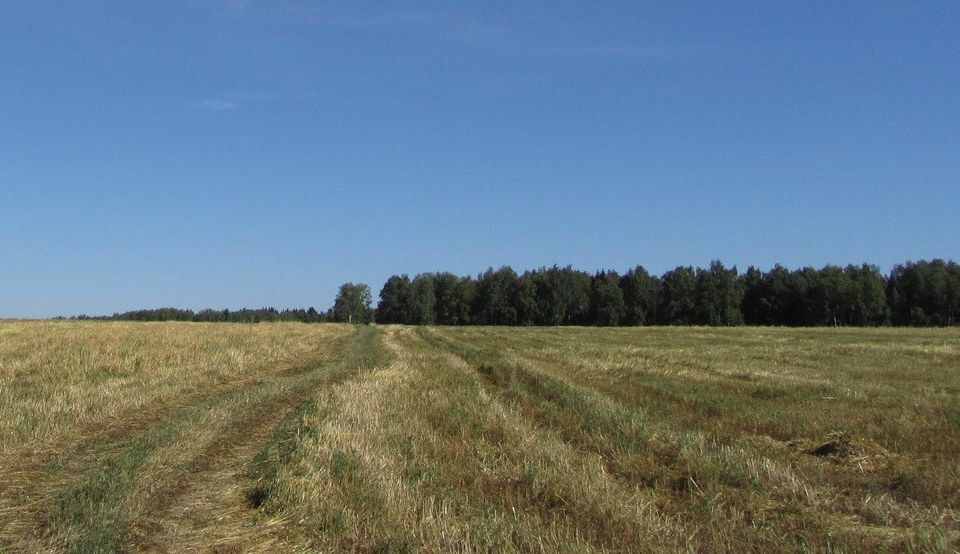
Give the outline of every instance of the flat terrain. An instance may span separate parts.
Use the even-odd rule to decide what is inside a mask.
[[[960,547],[960,329],[586,328],[471,328],[278,324],[227,324],[0,321],[0,551],[154,551],[515,550],[558,551],[957,551]]]

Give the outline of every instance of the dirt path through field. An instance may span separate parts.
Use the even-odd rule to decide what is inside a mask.
[[[140,551],[191,551],[238,552],[291,550],[290,537],[278,532],[285,522],[261,517],[249,497],[253,484],[250,474],[250,463],[269,441],[289,414],[319,391],[352,378],[370,367],[365,358],[380,338],[378,332],[361,328],[354,336],[350,346],[337,364],[312,373],[304,380],[258,402],[257,409],[228,422],[224,433],[182,464],[169,468],[174,477],[150,489],[150,496],[141,515],[129,523],[127,548]]]
[[[200,546],[213,551],[249,551],[254,541],[261,550],[275,546],[262,527],[250,519],[258,513],[246,497],[249,491],[248,465],[291,409],[309,397],[321,383],[328,385],[330,381],[321,374],[285,392],[269,399],[262,409],[198,453],[175,479],[152,491],[147,510],[141,517],[131,523],[129,548],[142,551],[186,551]]]
[[[312,360],[299,360],[242,377],[237,381],[197,388],[170,402],[147,406],[124,414],[101,426],[83,426],[72,439],[52,448],[27,450],[20,456],[0,461],[0,549],[33,551],[51,549],[82,550],[94,534],[114,546],[157,550],[177,547],[166,541],[172,537],[186,539],[202,520],[223,536],[237,537],[245,524],[235,517],[229,526],[224,514],[238,515],[247,510],[240,484],[246,464],[278,423],[291,409],[333,376],[344,375],[344,351],[355,346],[348,336],[336,343],[339,361],[331,365],[329,352]],[[136,463],[120,472],[131,458],[130,453],[137,453]],[[130,522],[115,520],[128,516],[147,514]]]
[[[43,533],[43,521],[50,504],[57,493],[69,485],[71,481],[123,446],[130,438],[175,417],[178,413],[236,393],[258,382],[255,376],[247,376],[233,383],[188,391],[174,402],[161,402],[132,409],[106,422],[86,424],[76,429],[71,437],[65,437],[52,448],[46,447],[24,449],[15,456],[0,461],[0,547],[14,546],[16,538],[27,535],[37,541]]]

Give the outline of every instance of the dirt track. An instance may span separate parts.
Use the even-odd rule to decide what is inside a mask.
[[[85,550],[86,528],[70,529],[77,519],[97,520],[97,514],[69,514],[60,518],[61,506],[71,498],[92,495],[81,511],[96,511],[101,504],[120,503],[125,520],[118,523],[118,548],[126,550],[177,551],[202,545],[205,550],[224,551],[247,550],[244,538],[257,533],[259,543],[266,548],[271,543],[264,530],[251,519],[256,513],[246,500],[249,462],[270,438],[282,418],[325,383],[348,377],[356,368],[345,370],[343,361],[333,363],[323,354],[312,360],[301,360],[224,383],[211,383],[209,387],[186,390],[172,402],[162,402],[127,411],[104,423],[84,425],[54,445],[40,445],[0,463],[0,551]],[[123,497],[88,491],[89,483],[101,476],[119,483],[127,476],[132,485]],[[146,450],[142,463],[133,468],[132,475],[116,475],[119,458],[132,449]]]

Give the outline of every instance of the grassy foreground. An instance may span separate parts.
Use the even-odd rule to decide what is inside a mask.
[[[960,546],[960,329],[454,328],[282,324],[248,325],[67,322],[0,322],[0,550],[99,552],[120,550],[291,551],[529,550],[546,551],[956,551]]]

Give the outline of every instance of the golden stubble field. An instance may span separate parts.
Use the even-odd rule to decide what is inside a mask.
[[[960,329],[584,328],[461,328],[279,324],[227,324],[0,321],[0,550],[151,551],[513,550],[678,551],[956,551],[960,546]]]

